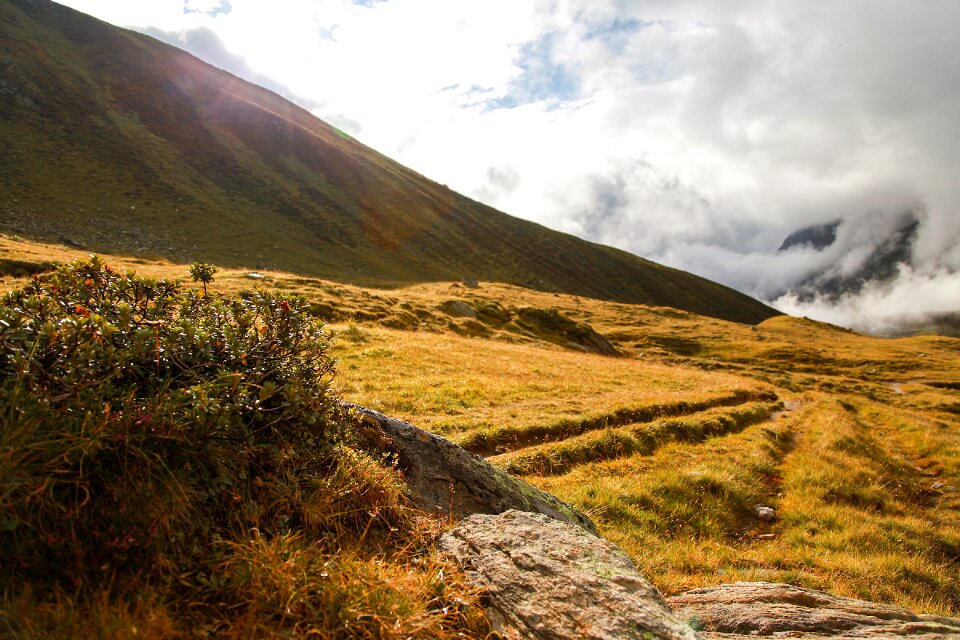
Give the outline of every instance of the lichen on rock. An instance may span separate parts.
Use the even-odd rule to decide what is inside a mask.
[[[469,578],[485,594],[488,616],[494,629],[508,639],[580,639],[697,640],[698,634],[672,612],[659,591],[642,576],[628,556],[616,545],[588,533],[580,527],[539,514],[511,510],[499,515],[476,515],[468,517],[440,539],[440,550],[454,557],[465,569]]]
[[[783,637],[800,638],[807,640],[824,640],[828,638],[869,638],[877,640],[911,639],[916,640],[943,640],[960,638],[960,619],[918,615],[898,607],[832,595],[828,593],[787,584],[760,582],[743,582],[696,589],[667,600],[680,617],[701,620],[705,630],[705,637],[728,640]]]

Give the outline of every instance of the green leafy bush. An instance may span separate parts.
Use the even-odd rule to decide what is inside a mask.
[[[0,487],[4,504],[2,528],[3,548],[15,552],[20,569],[71,582],[95,579],[102,565],[140,570],[159,544],[166,546],[171,538],[184,540],[183,552],[232,525],[218,517],[235,502],[251,503],[248,524],[268,528],[295,514],[295,505],[259,502],[257,479],[292,463],[309,471],[338,440],[326,383],[334,363],[327,354],[327,337],[305,312],[301,300],[261,293],[248,300],[209,299],[179,289],[178,283],[117,274],[96,258],[71,265],[6,296],[0,306],[0,404],[3,408]],[[314,458],[292,460],[283,447],[308,449]]]
[[[207,295],[207,284],[211,283],[216,272],[220,269],[213,265],[205,263],[194,262],[189,269],[190,274],[195,282],[201,282],[203,287],[204,295]]]

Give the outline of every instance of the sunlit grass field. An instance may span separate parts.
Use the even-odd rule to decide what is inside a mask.
[[[254,280],[244,270],[219,272],[211,291],[239,296],[259,286],[304,294],[335,336],[336,388],[344,398],[410,421],[449,438],[591,514],[603,534],[623,547],[667,595],[696,587],[743,580],[783,581],[938,614],[960,615],[960,340],[931,336],[878,340],[805,319],[778,317],[753,327],[666,309],[611,303],[488,283],[472,288],[449,282],[389,290],[366,289],[284,273],[266,272]],[[6,266],[0,287],[9,289],[24,281],[23,265],[67,261],[83,252],[0,237],[0,256]],[[553,328],[519,322],[521,308],[555,309],[560,316],[610,339],[620,356],[590,354]],[[114,256],[108,262],[150,276],[187,277],[187,265]],[[451,301],[465,302],[475,313],[454,316],[440,308]],[[775,519],[760,520],[756,505],[772,507]]]

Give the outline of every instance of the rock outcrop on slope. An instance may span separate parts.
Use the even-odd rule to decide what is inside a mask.
[[[499,515],[471,515],[440,539],[440,549],[454,557],[467,570],[468,576],[486,595],[488,616],[494,628],[506,638],[611,640],[619,638],[632,639],[697,640],[693,629],[673,614],[658,590],[641,575],[625,552],[612,543],[592,535],[575,525],[558,521],[543,515],[511,510]]]
[[[703,627],[706,639],[743,640],[761,638],[799,638],[805,640],[824,640],[828,638],[868,638],[876,640],[910,639],[915,640],[943,640],[960,638],[960,619],[931,616],[916,615],[902,608],[832,595],[824,592],[783,584],[752,582],[722,585],[698,589],[667,599],[677,615]]]
[[[427,432],[411,424],[360,406],[344,403],[348,408],[352,408],[364,423],[379,431],[384,437],[382,447],[397,455],[399,467],[407,484],[407,495],[415,506],[427,512],[444,514],[457,521],[473,514],[497,514],[513,509],[544,514],[552,518],[576,525],[596,536],[596,528],[590,518],[554,496],[511,476],[474,454],[439,436]]]

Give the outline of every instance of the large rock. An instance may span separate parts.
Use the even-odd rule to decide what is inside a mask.
[[[528,330],[540,338],[561,344],[568,347],[584,351],[613,356],[619,355],[617,349],[604,337],[598,333],[588,324],[576,321],[564,315],[555,308],[544,309],[533,307],[525,307],[517,310],[517,324],[522,329]]]
[[[436,307],[448,315],[453,317],[466,318],[476,318],[476,313],[473,307],[468,303],[462,300],[447,300]]]
[[[465,569],[470,580],[484,592],[488,617],[495,629],[508,639],[639,639],[696,640],[697,634],[672,613],[660,593],[637,570],[627,555],[614,544],[586,533],[583,529],[542,515],[511,510],[498,516],[476,515],[467,518],[440,539],[440,549],[456,558]]]
[[[440,513],[459,520],[473,514],[498,514],[511,509],[541,513],[581,527],[595,535],[595,525],[588,517],[554,496],[509,475],[476,455],[441,437],[427,432],[411,424],[357,405],[343,403],[353,410],[363,423],[385,436],[380,446],[397,455],[399,468],[403,472],[408,496],[415,506],[430,513]]]
[[[572,335],[570,342],[571,344],[578,345],[589,352],[610,356],[618,356],[620,353],[607,338],[598,333],[589,326],[584,323],[580,323],[577,329]]]
[[[916,640],[960,639],[960,619],[918,615],[901,608],[842,597],[786,584],[752,582],[730,584],[693,590],[667,600],[679,616],[703,626],[706,638],[730,640],[783,637],[817,640],[828,638],[869,638],[875,640],[909,639]]]

